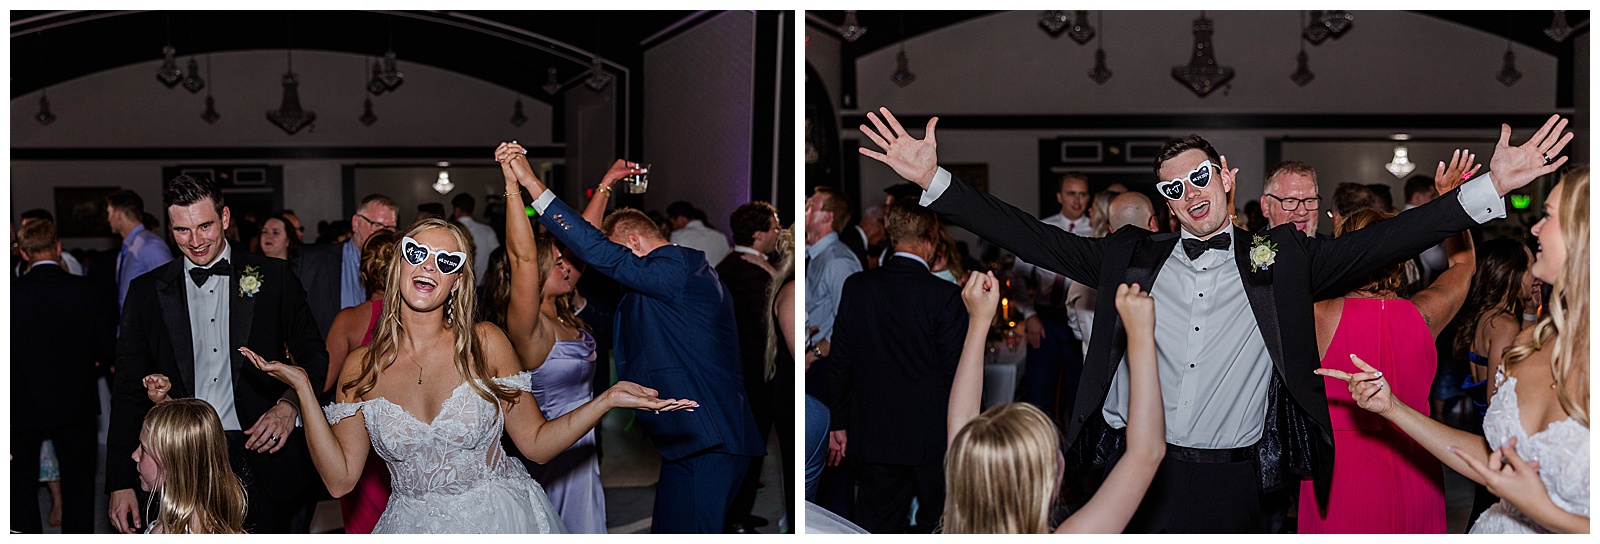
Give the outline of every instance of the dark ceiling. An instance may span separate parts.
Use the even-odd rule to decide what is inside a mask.
[[[291,48],[381,56],[392,45],[403,71],[406,63],[419,63],[453,71],[518,90],[542,100],[547,67],[558,67],[560,80],[569,81],[588,68],[538,48],[522,45],[488,33],[516,35],[518,29],[544,38],[523,36],[523,40],[549,46],[572,53],[570,47],[586,51],[635,70],[642,66],[643,41],[688,18],[710,17],[705,11],[552,11],[455,12],[447,11],[383,12],[361,11],[158,11],[140,12],[80,11],[12,11],[11,16],[11,94],[13,99],[55,83],[130,64],[160,60],[162,48],[171,39],[181,67],[192,53]]]
[[[853,58],[893,45],[906,38],[997,12],[993,11],[857,11],[857,17],[860,25],[869,29],[858,41],[844,43],[844,55]],[[1570,37],[1564,42],[1558,44],[1543,33],[1553,20],[1553,13],[1547,10],[1533,11],[1463,11],[1419,11],[1419,13],[1490,33],[1509,37],[1522,45],[1543,51],[1558,57],[1572,57],[1574,40]],[[844,11],[808,11],[807,17],[817,16],[836,26],[843,22]],[[1589,11],[1566,11],[1568,25],[1575,27],[1588,20]],[[1355,30],[1360,28],[1361,12],[1353,12]],[[1574,35],[1586,34],[1589,30],[1587,24],[1575,31]]]

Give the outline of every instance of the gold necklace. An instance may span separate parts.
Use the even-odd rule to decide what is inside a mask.
[[[417,366],[419,372],[418,377],[417,384],[422,386],[423,382],[423,368],[421,364],[417,361],[413,353],[409,357],[410,361]]]

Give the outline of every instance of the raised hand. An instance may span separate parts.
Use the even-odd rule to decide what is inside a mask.
[[[927,189],[937,171],[935,128],[938,118],[931,118],[926,125],[925,138],[920,140],[911,137],[887,108],[879,107],[885,120],[880,120],[876,114],[869,112],[868,119],[874,125],[875,130],[863,124],[859,128],[864,135],[884,151],[882,153],[862,147],[858,149],[860,153],[890,166],[903,178]]]
[[[608,188],[617,181],[625,177],[642,173],[642,169],[638,168],[638,163],[631,162],[624,159],[617,159],[604,175],[597,189],[603,189]]]
[[[1236,175],[1240,169],[1236,168],[1229,169],[1226,155],[1219,156],[1220,164],[1218,168],[1219,172],[1218,176],[1224,183],[1223,187],[1227,188],[1228,192],[1232,193],[1235,186]],[[1232,203],[1230,202],[1230,208]]]
[[[1434,180],[1436,194],[1442,195],[1458,187],[1477,174],[1482,165],[1475,163],[1475,155],[1464,149],[1458,149],[1453,152],[1451,160],[1447,166],[1445,162],[1441,161],[1436,169]]]
[[[969,313],[970,319],[976,322],[991,323],[996,312],[999,299],[999,283],[991,271],[982,273],[972,271],[961,291],[961,297]]]
[[[171,385],[169,378],[161,374],[152,374],[145,377],[142,381],[147,390],[147,396],[154,404],[159,404],[168,400],[168,391],[170,391]]]
[[[1351,374],[1335,369],[1320,368],[1313,372],[1319,375],[1336,378],[1347,382],[1351,395],[1360,408],[1382,415],[1388,414],[1394,407],[1395,402],[1392,390],[1384,379],[1382,373],[1369,365],[1352,353],[1350,356],[1353,364],[1363,372]]]
[[[687,399],[659,399],[659,391],[628,381],[619,381],[605,392],[602,397],[614,408],[629,408],[645,410],[652,410],[658,413],[665,411],[673,411],[685,409],[690,411],[699,406],[698,402]]]
[[[1155,312],[1153,298],[1146,292],[1142,292],[1138,284],[1120,284],[1115,295],[1115,306],[1129,334],[1142,334],[1154,336]]]
[[[1523,145],[1512,147],[1509,143],[1512,127],[1502,123],[1501,134],[1490,163],[1493,183],[1501,197],[1532,182],[1536,178],[1554,172],[1567,162],[1568,158],[1559,154],[1573,138],[1573,133],[1564,132],[1569,120],[1554,115]]]

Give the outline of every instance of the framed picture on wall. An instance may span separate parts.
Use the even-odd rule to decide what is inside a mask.
[[[107,220],[106,205],[106,198],[120,189],[119,187],[58,187],[54,189],[55,211],[59,238],[109,236],[113,233]]]
[[[955,177],[984,193],[989,193],[989,176],[987,163],[976,163],[974,164],[951,164],[942,166]]]

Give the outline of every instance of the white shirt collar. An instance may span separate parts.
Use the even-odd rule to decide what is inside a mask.
[[[210,268],[222,259],[227,259],[231,261],[231,245],[225,238],[223,248],[217,258],[203,268]],[[202,268],[201,266],[195,264],[184,254],[180,251],[180,256],[183,260],[184,268],[185,272],[197,268]]]
[[[897,251],[892,255],[897,256],[902,256],[917,261],[925,267],[931,270],[931,267],[926,260],[919,256],[908,252]]]
[[[753,248],[746,246],[740,245],[736,245],[733,247],[733,251],[743,253],[765,258],[761,253]]]

